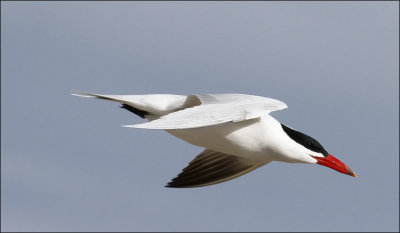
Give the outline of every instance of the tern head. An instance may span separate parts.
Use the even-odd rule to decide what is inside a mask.
[[[313,138],[305,134],[300,132],[281,124],[284,132],[301,148],[301,152],[306,161],[310,163],[314,163],[328,167],[337,171],[351,176],[356,177],[355,173],[345,164],[327,152],[320,143]]]

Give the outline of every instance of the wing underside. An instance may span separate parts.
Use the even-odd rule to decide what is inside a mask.
[[[261,166],[266,164],[266,162],[263,163],[250,161],[239,157],[207,149],[206,149],[198,155],[190,162],[188,166],[184,168],[180,174],[165,186],[167,187],[184,188],[205,186],[220,183],[237,177],[245,174]]]

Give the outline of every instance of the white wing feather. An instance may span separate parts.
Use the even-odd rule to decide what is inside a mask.
[[[278,100],[264,97],[238,94],[203,94],[201,95],[191,95],[200,99],[201,105],[188,108],[170,113],[160,118],[146,123],[131,125],[123,125],[126,127],[153,129],[183,129],[204,127],[229,122],[237,122],[257,118],[268,114],[273,111],[281,110],[287,108],[286,104]]]
[[[131,106],[154,115],[159,116],[165,115],[178,109],[182,108],[187,98],[187,96],[182,95],[162,94],[133,95],[107,95],[91,93],[84,92],[78,91],[72,91],[71,95],[82,97],[96,98],[101,99],[123,103]]]

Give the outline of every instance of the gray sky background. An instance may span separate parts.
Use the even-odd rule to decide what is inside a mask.
[[[399,231],[399,23],[398,2],[223,2],[1,2],[1,209],[2,231]],[[280,121],[315,138],[332,154],[350,166],[359,175],[356,179],[321,166],[301,164],[272,163],[234,180],[209,187],[189,189],[173,189],[163,187],[203,149],[186,143],[162,131],[123,128],[119,125],[138,123],[141,119],[119,108],[117,103],[70,96],[71,89],[107,94],[134,94],[167,93],[179,94],[232,92],[259,95],[278,99],[288,103],[289,109],[271,114]]]

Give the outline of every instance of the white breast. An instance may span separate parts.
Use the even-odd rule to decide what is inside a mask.
[[[274,137],[275,128],[280,127],[280,123],[270,116],[268,115],[263,117],[239,122],[230,122],[218,125],[191,129],[171,130],[166,130],[167,132],[189,143],[202,147],[208,148],[213,150],[246,158],[263,161],[271,161],[274,156],[274,151],[271,147],[271,137]]]

